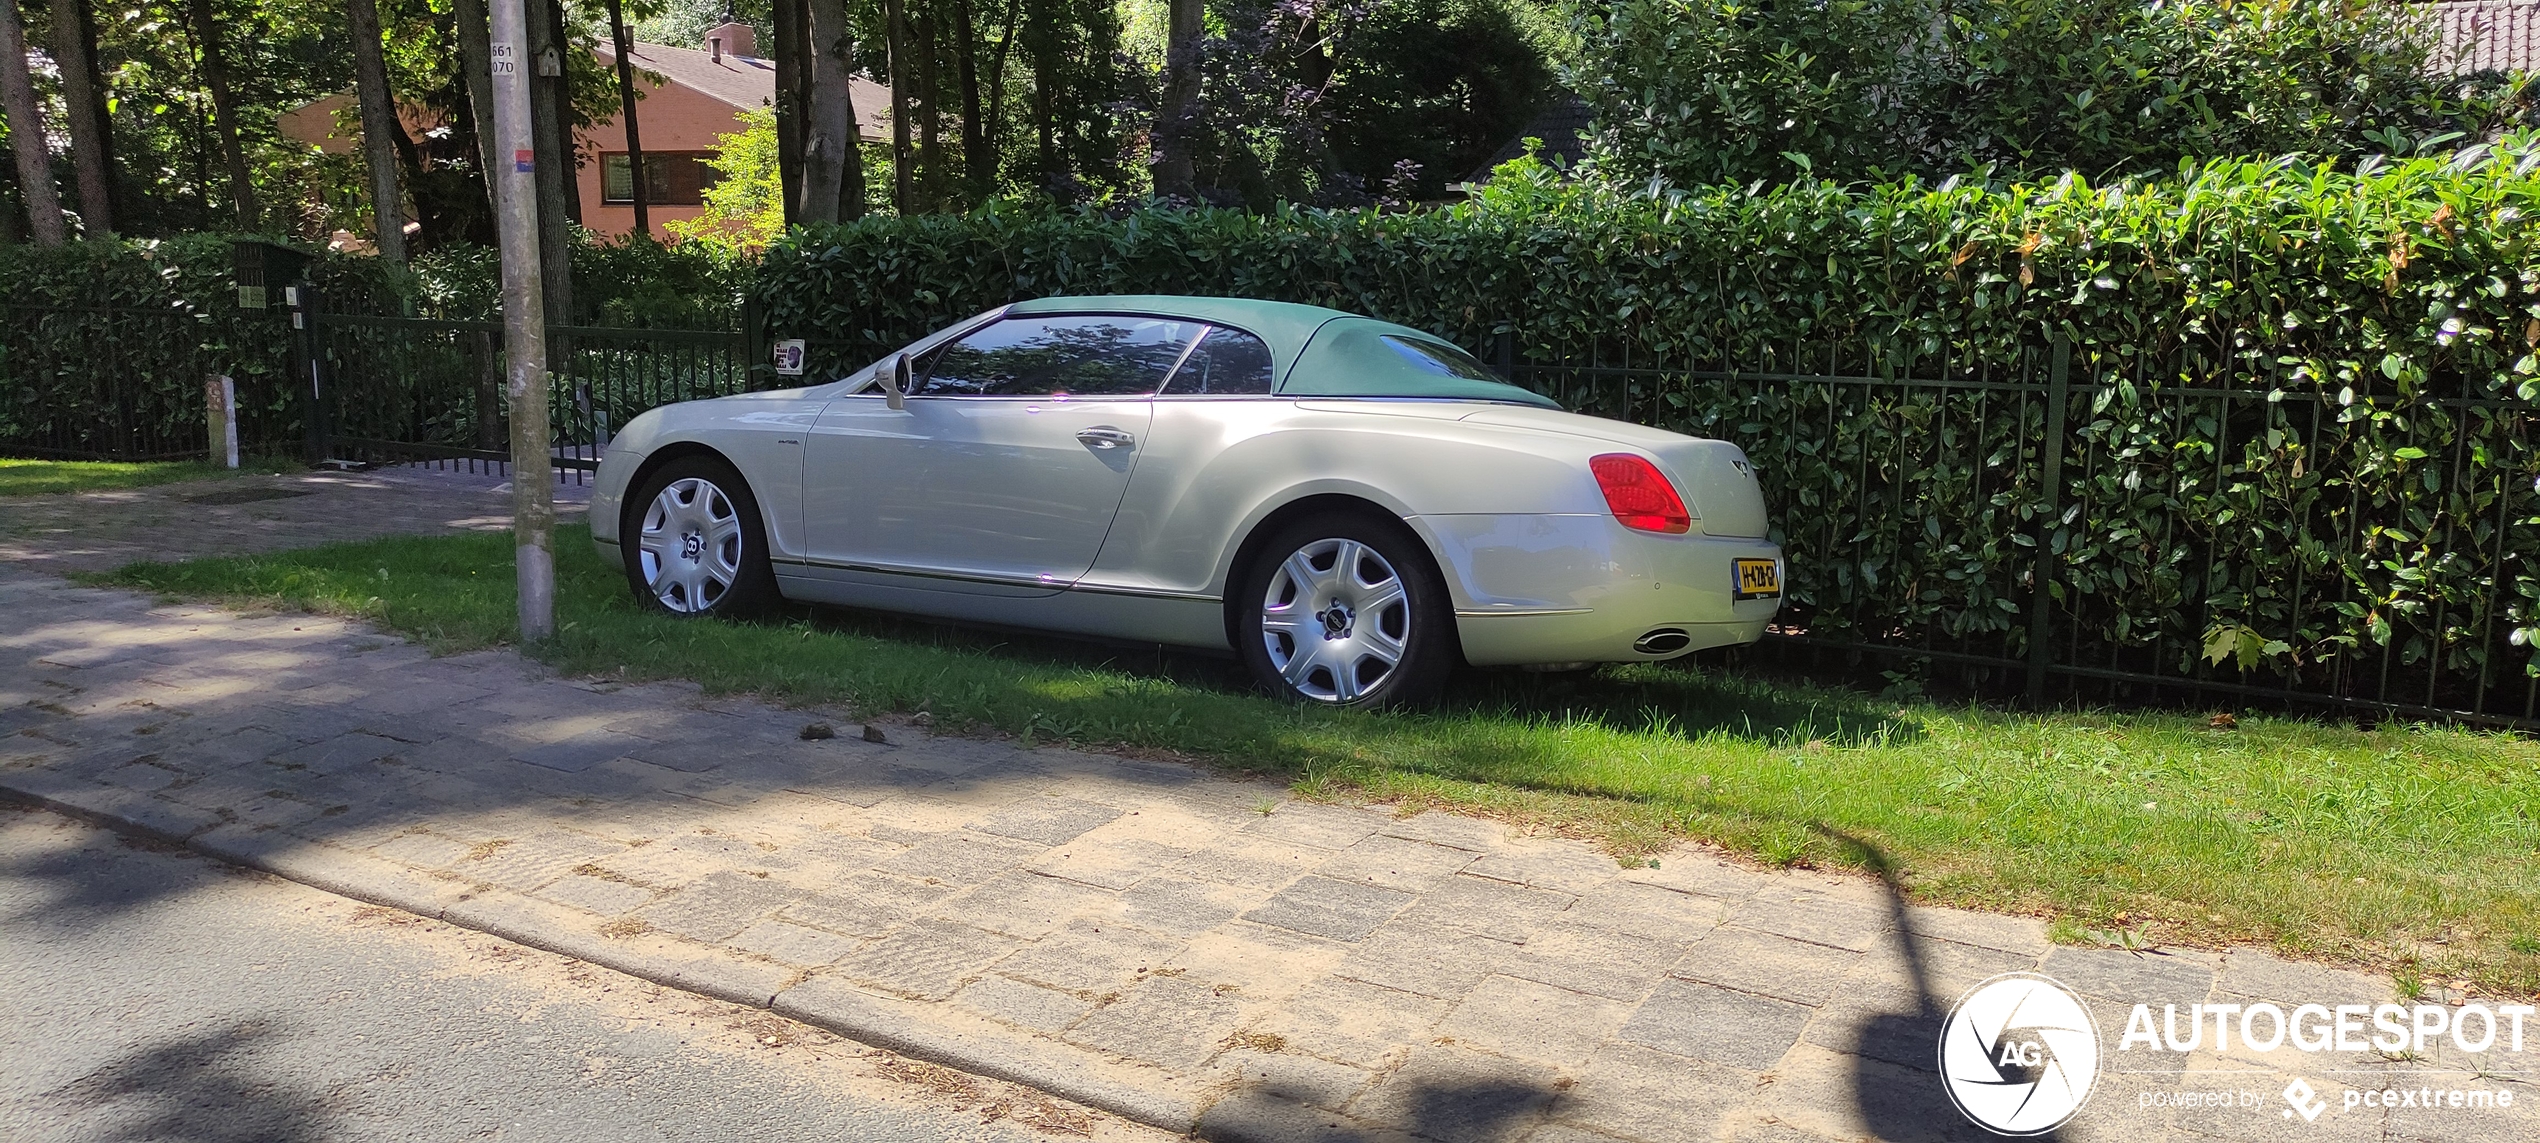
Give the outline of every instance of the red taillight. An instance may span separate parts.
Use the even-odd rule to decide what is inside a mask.
[[[1625,526],[1633,529],[1668,534],[1681,534],[1690,531],[1691,517],[1670,481],[1647,460],[1633,454],[1603,454],[1591,458],[1590,465],[1612,513]]]

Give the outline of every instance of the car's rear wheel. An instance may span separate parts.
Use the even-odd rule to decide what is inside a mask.
[[[777,596],[758,504],[740,475],[719,459],[701,455],[672,460],[651,474],[628,503],[631,509],[620,533],[626,573],[636,596],[658,611],[681,616],[716,615],[742,617],[762,613],[775,603]]]
[[[1260,685],[1292,699],[1339,706],[1380,707],[1424,701],[1434,696],[1449,674],[1458,655],[1445,587],[1418,542],[1398,522],[1348,513],[1312,518],[1282,528],[1264,543],[1238,588],[1235,632],[1240,654]]]

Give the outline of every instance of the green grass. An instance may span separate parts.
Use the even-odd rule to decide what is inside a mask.
[[[1230,663],[935,627],[826,609],[763,624],[678,621],[637,610],[620,575],[593,554],[581,529],[559,531],[559,635],[528,652],[566,671],[632,679],[679,678],[786,702],[843,705],[865,713],[929,710],[940,728],[1165,754],[1291,778],[1302,793],[1456,807],[1599,840],[1627,861],[1692,837],[1766,864],[1891,869],[1917,900],[2049,916],[2058,939],[2114,945],[2258,942],[2285,953],[2525,994],[2540,990],[2540,745],[2516,736],[2441,727],[2386,725],[2370,732],[2290,718],[2244,716],[2229,730],[2187,714],[2089,711],[2034,714],[1916,702],[1901,706],[1850,691],[1676,667],[1609,667],[1586,679],[1469,672],[1435,712],[1377,715],[1301,709],[1247,693]],[[366,618],[447,651],[506,643],[514,636],[510,536],[491,535],[378,540],[269,556],[129,567],[93,580],[180,596],[303,607]]]
[[[273,471],[273,467],[254,464],[235,470],[198,461],[114,462],[43,460],[0,458],[0,497],[131,489],[173,482],[219,478],[251,471]]]

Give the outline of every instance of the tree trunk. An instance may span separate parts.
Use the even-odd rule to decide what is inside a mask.
[[[1057,198],[1059,190],[1054,88],[1060,68],[1053,0],[1033,0],[1026,33],[1033,42],[1027,46],[1034,75],[1034,113],[1042,187]]]
[[[1154,130],[1156,194],[1188,200],[1196,200],[1193,146],[1199,114],[1203,0],[1169,0],[1168,35],[1161,101]]]
[[[560,104],[567,47],[559,33],[557,0],[518,0],[524,3],[530,88],[531,129],[541,270],[539,280],[550,324],[572,324],[574,317],[569,223],[577,220],[576,199],[568,197],[568,187],[575,177],[573,141],[570,132],[569,108]]]
[[[348,29],[353,49],[363,145],[372,191],[376,249],[382,258],[401,265],[405,260],[404,223],[395,144],[401,132],[385,68],[383,38],[374,0],[347,0]]]
[[[913,79],[902,0],[883,0],[888,71],[890,81],[894,212],[904,217],[911,213],[912,198],[909,88]]]
[[[1000,37],[991,60],[988,101],[983,128],[984,142],[990,157],[990,166],[985,173],[991,187],[1000,172],[1004,131],[1003,115],[1006,71],[1011,49],[1014,44],[1021,10],[1021,0],[1008,0]]]
[[[809,38],[807,0],[773,0],[772,11],[775,84],[774,106],[780,184],[785,221],[789,227],[804,220],[800,213],[803,196],[803,167],[808,96],[806,51]]]
[[[215,133],[228,179],[235,212],[242,230],[253,232],[262,229],[262,214],[237,127],[235,103],[219,21],[214,16],[211,0],[190,0],[189,13],[200,48],[203,80],[211,100]]]
[[[802,200],[798,216],[804,222],[838,221],[846,204],[850,168],[856,166],[856,128],[849,82],[853,62],[851,30],[844,0],[807,0],[809,97],[804,146]],[[854,182],[859,204],[861,197],[860,169]]]
[[[27,67],[27,46],[17,0],[0,0],[0,113],[5,113],[18,177],[19,194],[26,207],[31,235],[38,246],[59,246],[66,241],[67,226],[53,181],[46,129]]]
[[[616,71],[632,187],[631,194],[634,229],[649,239],[648,182],[638,126],[632,60],[634,39],[623,17],[621,0],[606,0],[616,63]]]
[[[494,120],[494,95],[492,86],[490,29],[484,0],[454,0],[453,10],[470,121],[477,144],[477,156],[488,207],[488,217],[499,219],[501,212],[496,182],[498,165],[502,158]]]
[[[942,115],[937,61],[940,25],[934,11],[933,0],[920,0],[920,14],[912,23],[910,40],[915,58],[917,93],[916,125],[919,135],[916,185],[921,209],[933,210],[941,198],[943,169],[940,141]]]
[[[589,60],[587,53],[578,53],[571,40],[565,18],[565,0],[544,0],[549,36],[558,49],[556,69],[547,87],[559,133],[562,152],[568,161],[557,173],[566,220],[576,225],[584,223],[578,178],[578,147],[575,113],[571,98],[573,70]]]
[[[84,236],[101,237],[116,230],[112,203],[110,137],[104,110],[103,86],[97,68],[87,0],[55,0],[53,16],[53,53],[60,73]]]
[[[964,207],[973,206],[985,199],[990,189],[986,176],[993,176],[993,163],[988,160],[988,149],[976,60],[978,44],[971,0],[953,0],[956,84],[959,89],[963,163]]]

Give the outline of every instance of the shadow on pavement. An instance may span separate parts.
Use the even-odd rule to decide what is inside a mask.
[[[88,1124],[82,1137],[103,1140],[182,1140],[191,1143],[294,1143],[332,1138],[332,1115],[318,1095],[294,1089],[291,1076],[280,1074],[256,1058],[264,1043],[282,1038],[283,1032],[265,1021],[252,1020],[224,1029],[177,1037],[125,1054],[35,1098],[37,1102],[53,1105],[58,1121]]]
[[[1938,1048],[1952,998],[1935,995],[1921,942],[1912,929],[1904,893],[1891,860],[1878,848],[1864,839],[1820,824],[1812,827],[1879,879],[1884,890],[1915,999],[1912,1009],[1879,1013],[1862,1024],[1853,1048],[1852,1097],[1856,1113],[1879,1140],[2009,1140],[1972,1122],[1951,1102],[1938,1070]],[[2062,1137],[2061,1131],[2020,1137],[2054,1143]]]
[[[1368,1143],[1397,1140],[1404,1133],[1442,1143],[1489,1143],[1520,1138],[1540,1120],[1542,1110],[1556,1093],[1548,1087],[1513,1081],[1487,1081],[1461,1084],[1424,1085],[1397,1092],[1379,1092],[1364,1098],[1381,1099],[1388,1122],[1373,1126],[1299,1103],[1276,1083],[1260,1085],[1227,1097],[1205,1115],[1195,1134],[1214,1143]]]
[[[0,864],[0,874],[45,885],[50,892],[41,902],[29,902],[6,913],[6,923],[13,939],[34,943],[46,932],[68,932],[92,926],[105,917],[141,908],[159,899],[192,892],[200,886],[192,877],[142,880],[102,875],[94,853],[80,848],[62,848]],[[0,821],[36,811],[22,805],[0,804]],[[119,843],[140,848],[175,850],[157,843],[126,839]]]

